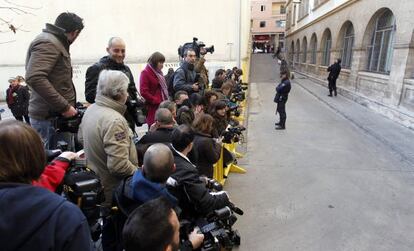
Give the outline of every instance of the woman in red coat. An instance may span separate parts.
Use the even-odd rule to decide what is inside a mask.
[[[140,79],[140,91],[141,95],[145,98],[146,102],[146,106],[148,111],[146,119],[146,122],[149,128],[154,122],[155,113],[158,108],[159,104],[163,101],[168,99],[168,91],[167,84],[162,72],[163,65],[165,61],[165,57],[159,52],[155,52],[149,57],[147,67],[141,72]]]

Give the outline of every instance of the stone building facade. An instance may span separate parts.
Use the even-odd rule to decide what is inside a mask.
[[[341,94],[410,128],[414,128],[414,1],[392,0],[287,0],[287,27],[286,38],[288,51],[286,56],[294,71],[305,75],[327,86],[327,67],[338,58],[342,59],[342,65],[343,69],[337,83]]]

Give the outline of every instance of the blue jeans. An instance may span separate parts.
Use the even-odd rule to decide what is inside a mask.
[[[58,133],[54,127],[53,122],[52,120],[39,120],[32,118],[30,118],[31,125],[40,135],[44,144],[44,148],[48,150],[53,150],[58,148],[58,141],[65,141],[68,145],[68,149],[66,150],[74,151],[74,138],[73,134],[65,132],[66,133],[59,132]]]

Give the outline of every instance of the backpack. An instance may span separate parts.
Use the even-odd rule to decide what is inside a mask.
[[[173,98],[175,94],[176,91],[174,89],[174,79],[176,74],[179,69],[181,69],[185,72],[183,68],[179,67],[176,71],[175,70],[173,74],[171,74],[171,75],[167,81],[167,87],[169,96]],[[185,74],[186,82],[187,80],[187,74]]]

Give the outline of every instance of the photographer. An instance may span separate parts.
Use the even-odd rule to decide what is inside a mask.
[[[123,241],[126,251],[186,251],[196,249],[200,247],[204,239],[204,235],[200,234],[195,230],[191,233],[189,238],[193,241],[187,241],[180,244],[180,223],[177,216],[170,203],[163,197],[149,201],[136,209],[131,213],[123,229]]]
[[[221,144],[216,141],[212,136],[214,119],[211,115],[207,114],[202,114],[193,122],[193,126],[196,132],[194,140],[194,145],[192,151],[193,161],[197,168],[200,175],[203,175],[209,178],[213,178],[213,165],[219,160],[221,152]]]
[[[215,73],[215,77],[212,81],[212,89],[220,89],[226,78],[226,71],[223,69],[218,69]]]
[[[196,166],[193,165],[187,156],[190,152],[192,150],[194,137],[194,131],[188,125],[180,125],[172,132],[172,147],[176,169],[167,182],[169,191],[178,199],[180,208],[182,209],[181,219],[192,219],[204,216],[212,212],[213,210],[222,208],[230,204],[229,198],[226,192],[210,192],[206,187],[206,182],[201,181]]]
[[[137,167],[138,163],[135,146],[132,139],[133,135],[123,115],[126,109],[125,103],[128,95],[127,91],[129,80],[127,76],[120,71],[106,70],[102,70],[99,76],[97,91],[97,95],[94,103],[86,111],[80,126],[79,137],[84,146],[86,158],[91,169],[96,172],[101,179],[104,187],[105,197],[104,207],[111,207],[113,189],[116,187],[123,178],[133,174]]]
[[[197,74],[199,74],[199,80],[198,82],[201,87],[203,90],[207,88],[209,83],[208,75],[208,71],[206,67],[205,66],[205,62],[206,60],[204,56],[207,54],[207,51],[204,44],[203,43],[199,45],[200,52],[200,56],[196,58],[195,64],[195,68],[194,68]]]
[[[126,46],[124,41],[118,37],[113,37],[109,39],[107,49],[108,55],[103,57],[96,63],[87,69],[85,83],[85,97],[88,102],[92,104],[95,103],[95,99],[97,92],[97,88],[99,75],[102,70],[115,70],[123,72],[128,78],[128,86],[127,90],[128,94],[128,98],[126,103],[127,107],[126,111],[124,114],[130,128],[135,132],[135,125],[139,126],[141,125],[137,113],[137,109],[139,106],[143,106],[143,100],[139,95],[135,85],[134,79],[130,69],[124,62],[126,51]]]
[[[20,250],[66,250],[70,251],[87,250],[93,250],[88,222],[83,214],[77,206],[60,196],[45,189],[31,185],[32,182],[39,179],[46,164],[46,157],[41,139],[34,129],[21,122],[8,120],[0,122],[0,170],[0,195],[1,199],[0,208],[0,237],[1,249],[5,251]]]
[[[57,17],[54,24],[46,24],[46,29],[31,42],[27,53],[26,64],[26,81],[31,91],[31,95],[29,103],[29,115],[31,124],[41,136],[44,143],[45,149],[56,149],[57,145],[58,137],[64,138],[66,142],[70,142],[72,135],[67,133],[57,133],[53,121],[54,118],[58,116],[68,118],[75,116],[78,113],[74,107],[76,102],[76,93],[72,78],[72,68],[69,49],[71,44],[75,41],[84,27],[82,18],[73,13],[64,12]]]
[[[194,69],[195,67],[194,65],[196,61],[196,53],[194,49],[189,48],[184,51],[184,60],[176,71],[174,75],[173,86],[175,92],[182,90],[187,92],[189,95],[193,93],[199,92],[201,90],[201,86],[199,84],[196,80],[196,73]]]
[[[229,121],[227,115],[227,105],[225,101],[221,100],[218,100],[213,102],[210,108],[209,114],[214,118],[213,129],[212,136],[215,138],[219,138],[227,128]]]

